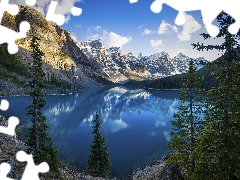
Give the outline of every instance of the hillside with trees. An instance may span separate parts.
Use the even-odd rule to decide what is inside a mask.
[[[167,77],[149,81],[142,82],[147,88],[162,89],[181,89],[179,88],[183,87],[183,79],[186,74],[185,73],[183,74],[179,74]],[[205,89],[207,90],[218,85],[218,81],[214,76],[212,73],[215,70],[219,68],[217,65],[219,60],[218,58],[216,61],[210,62],[204,67],[196,72],[196,76],[199,77],[203,78],[201,82],[200,87]]]
[[[172,133],[173,139],[170,141],[169,146],[173,153],[168,160],[168,163],[177,165],[180,171],[179,179],[188,179],[201,180],[205,179],[218,180],[235,180],[240,179],[240,155],[240,147],[239,143],[240,133],[240,119],[239,112],[240,100],[239,88],[240,82],[239,77],[240,75],[239,70],[240,66],[239,47],[238,42],[240,35],[240,31],[235,35],[228,33],[228,27],[235,22],[234,18],[223,12],[216,18],[220,28],[220,32],[217,37],[225,39],[221,45],[215,45],[191,44],[198,50],[211,50],[215,49],[224,52],[223,56],[218,59],[214,64],[218,68],[214,68],[211,74],[219,83],[215,86],[210,87],[205,92],[206,98],[203,102],[205,106],[199,108],[197,101],[199,93],[193,93],[198,81],[191,68],[187,74],[184,85],[181,89],[180,99],[184,105],[179,106],[178,111],[174,116],[172,123],[174,127]],[[204,39],[212,38],[209,34],[202,34]],[[202,113],[204,119],[200,119]]]

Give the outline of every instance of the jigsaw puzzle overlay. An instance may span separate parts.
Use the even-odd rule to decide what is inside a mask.
[[[0,44],[7,43],[8,43],[8,52],[11,54],[13,54],[17,52],[18,50],[18,48],[16,44],[15,45],[15,40],[26,37],[26,34],[29,29],[30,29],[30,25],[28,22],[24,21],[25,22],[21,22],[20,25],[19,32],[16,32],[1,25],[0,26]],[[1,23],[4,12],[6,11],[12,15],[16,15],[17,14],[19,10],[18,6],[14,4],[10,5],[9,2],[9,0],[1,0],[0,5],[0,23]],[[25,0],[28,2],[31,0]]]
[[[56,25],[60,25],[60,26],[64,24],[65,20],[65,19],[64,15],[58,14],[56,14],[54,13],[56,9],[58,2],[52,1],[51,0],[49,7],[46,17],[46,20],[55,22],[56,23],[58,24]],[[72,6],[71,13],[72,15],[77,16],[81,15],[82,11],[82,9],[81,8],[73,7]]]
[[[19,151],[16,155],[16,159],[21,162],[27,162],[27,165],[22,176],[21,180],[39,180],[38,174],[39,172],[44,173],[49,171],[49,166],[46,162],[42,162],[42,163],[36,166],[34,162],[33,157],[30,153],[30,155],[27,154],[23,151]],[[8,127],[4,127],[0,126],[0,133],[2,133],[12,136],[16,135],[15,134],[15,129],[16,127],[19,123],[19,119],[16,117],[13,116],[8,119]],[[13,180],[12,178],[8,178],[7,175],[10,172],[11,168],[10,164],[8,163],[1,163],[0,166],[0,180]],[[4,111],[8,110],[9,106],[9,102],[6,100],[2,100],[0,106],[0,110]]]
[[[18,50],[18,46],[14,42],[18,39],[25,38],[27,33],[30,29],[30,25],[28,22],[24,21],[20,23],[19,32],[17,32],[0,25],[0,44],[7,43],[8,43],[8,52],[11,54],[16,54]],[[54,13],[56,9],[58,2],[52,1],[51,0],[46,17],[46,20],[52,21],[56,23],[58,24],[56,25],[63,25],[65,21],[65,19],[64,15]],[[3,16],[4,12],[6,11],[12,15],[16,15],[19,11],[19,9],[17,5],[13,4],[9,4],[9,0],[1,0],[0,5],[0,23],[1,23]],[[71,12],[72,16],[77,16],[81,15],[83,9],[75,7],[72,7]],[[36,4],[36,0],[25,0],[25,3],[29,6],[33,6]]]
[[[37,180],[39,179],[38,174],[39,172],[44,173],[49,171],[49,165],[45,162],[43,162],[36,166],[34,162],[33,157],[31,154],[29,155],[23,151],[19,151],[16,155],[17,160],[23,162],[27,161],[27,165],[22,176],[21,180]]]
[[[18,51],[18,47],[15,43],[15,40],[26,37],[27,31],[30,30],[30,25],[27,21],[22,21],[19,26],[19,32],[16,32],[1,25],[0,26],[0,44],[8,43],[8,51],[10,54],[14,54]],[[38,172],[44,173],[49,171],[49,166],[46,162],[42,162],[42,163],[36,166],[34,162],[32,154],[29,155],[23,151],[19,151],[16,155],[16,159],[22,162],[26,161],[27,165],[22,176],[21,180],[39,180]],[[53,21],[59,25],[63,25],[65,21],[65,17],[63,15],[54,13],[56,9],[58,3],[54,1],[51,1],[48,10],[46,17],[46,20]],[[0,24],[3,17],[4,12],[6,11],[12,15],[17,15],[19,9],[17,5],[13,4],[9,4],[9,0],[1,0],[0,5]],[[8,127],[0,126],[0,133],[6,134],[11,136],[15,136],[15,129],[19,122],[19,118],[11,116],[8,120]],[[7,176],[11,169],[10,163],[0,163],[0,180],[13,180],[12,178],[8,178]],[[72,16],[79,16],[82,12],[82,8],[72,7],[71,12]],[[0,110],[5,111],[9,108],[9,102],[6,100],[2,100],[0,106]],[[25,0],[25,3],[29,6],[33,6],[36,4],[36,0]]]
[[[27,164],[23,174],[21,178],[21,180],[40,180],[38,174],[39,172],[44,173],[49,171],[49,166],[46,162],[42,162],[42,163],[36,166],[34,162],[33,157],[31,154],[29,155],[23,151],[18,151],[16,155],[16,158],[18,161],[25,162],[26,160]],[[3,180],[13,180],[12,178],[8,178],[7,175],[10,172],[11,168],[10,164],[8,163],[4,163],[0,164],[0,179]]]
[[[160,13],[162,9],[162,5],[165,4],[173,8],[178,11],[178,14],[175,20],[175,24],[180,25],[181,25],[185,24],[186,20],[184,14],[185,11],[190,11],[201,10],[203,21],[206,27],[207,32],[210,36],[215,37],[219,34],[219,30],[220,31],[218,27],[213,25],[212,23],[221,12],[223,11],[227,13],[237,21],[228,27],[228,31],[233,35],[234,35],[239,31],[240,25],[240,12],[239,14],[240,1],[238,0],[219,0],[216,2],[217,1],[201,0],[156,0],[151,4],[150,8],[152,12],[156,13]],[[138,0],[129,0],[130,3],[134,3],[138,2]]]
[[[219,28],[213,25],[212,24],[213,20],[218,16],[218,14],[224,11],[234,18],[236,21],[235,23],[229,26],[228,31],[232,34],[236,34],[240,27],[240,14],[238,8],[240,5],[240,0],[218,0],[216,4],[211,4],[210,5],[211,1],[203,0],[181,0],[154,0],[150,7],[151,11],[155,13],[160,13],[162,9],[163,4],[170,6],[175,9],[179,12],[174,22],[178,25],[183,25],[186,21],[184,16],[184,12],[187,11],[201,10],[203,22],[206,26],[207,31],[212,37],[216,37],[219,32]],[[30,25],[27,21],[20,22],[19,32],[16,32],[1,25],[0,26],[0,44],[8,43],[8,52],[11,54],[17,53],[18,49],[17,45],[15,44],[15,40],[25,38],[28,30],[30,30]],[[23,151],[19,151],[16,155],[16,159],[21,162],[26,161],[27,165],[23,174],[21,180],[39,180],[38,173],[44,173],[49,171],[49,166],[46,162],[42,162],[42,163],[36,166],[34,162],[33,157],[30,153],[30,155]],[[55,22],[58,25],[63,25],[65,21],[64,15],[59,14],[55,14],[55,12],[58,2],[55,1],[51,1],[46,15],[46,20]],[[3,17],[4,12],[6,11],[12,15],[16,15],[19,10],[18,6],[14,4],[9,4],[9,0],[1,0],[0,5],[0,24]],[[15,135],[15,129],[19,122],[18,118],[13,116],[8,119],[8,127],[4,127],[0,126],[0,133],[2,133],[13,136]],[[7,175],[11,169],[10,163],[0,163],[0,180],[12,180],[12,178],[8,178]],[[81,15],[83,9],[75,7],[72,7],[71,12],[72,15],[77,16]],[[9,104],[7,100],[2,100],[0,106],[0,110],[5,111],[9,108]],[[25,3],[29,6],[33,6],[36,4],[36,0],[25,0]],[[128,0],[131,4],[139,2],[137,0]]]

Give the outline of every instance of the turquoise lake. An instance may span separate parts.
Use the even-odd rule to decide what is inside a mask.
[[[113,175],[120,177],[125,177],[134,169],[145,165],[165,155],[168,150],[167,144],[170,139],[171,125],[170,121],[175,113],[177,112],[177,108],[180,103],[178,99],[179,91],[169,90],[154,90],[120,86],[122,87],[103,88],[99,90],[93,89],[83,90],[76,95],[66,96],[46,96],[47,105],[43,112],[47,119],[47,123],[49,127],[48,133],[53,139],[53,144],[57,147],[60,158],[72,165],[86,169],[89,152],[93,137],[92,132],[92,121],[97,111],[99,115],[101,124],[101,131],[106,140],[112,164]],[[25,135],[27,127],[32,123],[25,114],[25,109],[31,102],[30,97],[6,97],[10,104],[10,108],[6,112],[0,111],[0,114],[8,116],[16,116],[20,119],[20,123],[17,127],[17,131]],[[0,97],[0,100],[4,98]]]

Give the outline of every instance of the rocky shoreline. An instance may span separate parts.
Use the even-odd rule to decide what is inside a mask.
[[[20,180],[21,175],[25,168],[25,163],[21,163],[16,160],[15,155],[18,151],[22,150],[26,150],[26,146],[23,141],[20,140],[17,135],[13,137],[8,135],[2,134],[0,132],[0,163],[4,162],[8,162],[12,168],[8,176],[8,177],[16,179],[16,180]],[[159,179],[168,180],[178,180],[174,172],[174,167],[166,165],[165,161],[168,156],[156,161],[152,164],[144,167],[145,168],[139,168],[135,170],[129,175],[127,179],[132,180],[161,180]],[[93,177],[88,174],[82,170],[73,169],[67,166],[60,162],[59,170],[60,172],[60,180],[110,180],[105,178]],[[5,117],[0,115],[0,126],[7,126],[8,122]],[[55,180],[51,175],[51,172],[47,173],[49,178]],[[119,178],[113,178],[112,180],[116,180]],[[45,180],[42,177],[41,180]]]
[[[15,156],[18,151],[22,150],[26,151],[27,147],[23,141],[19,140],[17,135],[13,136],[8,135],[0,133],[0,163],[6,162],[10,164],[11,166],[11,170],[8,175],[8,177],[13,178],[17,180],[20,180],[21,174],[23,174],[23,172],[25,168],[26,163],[21,163],[16,160]],[[90,176],[90,175],[83,171],[77,170],[72,169],[66,166],[61,162],[59,168],[61,180],[103,180],[103,178],[98,178]],[[0,125],[3,126],[7,127],[8,123],[8,122],[5,117],[0,115]],[[48,173],[48,175],[51,179],[51,172]]]

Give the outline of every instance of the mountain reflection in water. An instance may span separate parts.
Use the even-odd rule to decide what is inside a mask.
[[[43,111],[47,118],[47,123],[49,127],[48,132],[53,139],[54,144],[58,150],[60,158],[64,159],[68,163],[85,168],[87,167],[87,160],[93,136],[92,133],[93,120],[97,111],[100,117],[102,134],[105,138],[109,149],[110,159],[112,163],[112,168],[116,176],[125,176],[134,168],[144,165],[155,159],[163,156],[167,151],[167,144],[170,139],[171,125],[170,121],[173,115],[177,110],[177,106],[181,103],[178,99],[179,91],[161,90],[138,89],[123,87],[115,87],[113,88],[105,88],[98,90],[91,89],[82,91],[76,96],[46,96],[47,106]],[[18,116],[21,123],[17,126],[17,130],[25,134],[27,126],[29,126],[31,122],[25,114],[25,109],[30,103],[30,97],[7,97],[10,103],[10,109],[3,113],[8,116]]]

